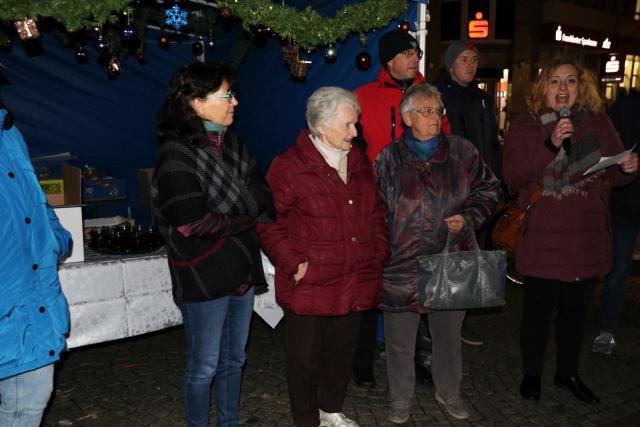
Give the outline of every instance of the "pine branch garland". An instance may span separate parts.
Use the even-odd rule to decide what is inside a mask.
[[[389,22],[407,10],[408,0],[368,0],[362,3],[347,5],[340,9],[333,18],[324,17],[310,7],[301,10],[285,5],[277,5],[268,0],[220,0],[220,6],[230,8],[242,21],[243,27],[248,31],[257,24],[263,25],[284,39],[292,39],[299,45],[307,50],[335,43],[344,39],[352,33],[362,33],[387,26]]]
[[[269,0],[219,0],[219,7],[229,7],[242,21],[242,25],[248,32],[259,23],[284,39],[294,40],[301,47],[308,50],[332,44],[345,39],[352,33],[364,33],[374,29],[382,28],[407,10],[408,0],[367,0],[361,3],[349,4],[343,7],[331,18],[322,16],[309,6],[301,10],[291,6],[274,4]],[[28,17],[35,19],[52,18],[63,25],[70,32],[103,24],[116,22],[120,13],[124,12],[135,13],[136,2],[131,0],[0,0],[0,20],[14,21]],[[212,21],[211,23],[200,23],[198,32],[202,32],[216,21],[212,17],[218,13],[206,13],[201,16]],[[205,21],[196,17],[193,21]]]
[[[116,14],[129,10],[134,0],[12,0],[0,0],[0,20],[14,21],[28,17],[35,19],[46,18],[52,18],[64,25],[70,33],[79,29],[109,22],[115,22],[118,18]]]

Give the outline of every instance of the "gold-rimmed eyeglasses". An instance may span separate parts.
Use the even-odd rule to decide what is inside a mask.
[[[418,113],[424,117],[428,117],[429,116],[435,114],[440,117],[444,116],[446,113],[446,109],[443,107],[422,107],[420,108],[416,108],[412,110]]]

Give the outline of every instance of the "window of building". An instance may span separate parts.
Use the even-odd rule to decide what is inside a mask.
[[[441,40],[458,40],[462,37],[460,32],[461,26],[460,20],[461,16],[461,1],[448,1],[442,3]]]
[[[624,78],[621,87],[622,87],[628,90],[632,88],[640,89],[640,56],[627,55],[625,62]]]

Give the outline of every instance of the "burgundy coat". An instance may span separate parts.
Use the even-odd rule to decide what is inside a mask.
[[[580,145],[595,137],[597,144],[596,156],[585,156],[572,164],[570,185],[580,190],[571,192],[561,197],[545,194],[537,201],[526,222],[516,253],[516,270],[527,276],[569,282],[603,276],[611,270],[611,235],[608,202],[603,183],[605,176],[613,186],[623,185],[632,181],[636,175],[624,175],[617,166],[611,166],[604,172],[583,176],[583,172],[601,157],[619,154],[624,148],[608,117],[603,113],[590,113],[578,124],[574,121],[574,134],[571,139],[573,152],[581,153]],[[519,204],[524,207],[535,188],[543,183],[543,172],[556,156],[550,149],[548,139],[555,125],[555,120],[543,126],[541,118],[549,114],[551,110],[544,110],[539,114],[523,113],[513,122],[504,143],[503,176],[511,190],[519,191]],[[580,113],[574,105],[571,115],[572,119]]]
[[[329,166],[310,140],[308,130],[302,130],[295,144],[274,159],[266,179],[272,188],[277,216],[276,223],[258,225],[258,229],[264,250],[276,267],[276,300],[285,309],[297,314],[324,315],[342,315],[374,308],[380,300],[382,270],[390,258],[384,208],[380,199],[370,163],[361,151],[355,147],[348,153],[348,177],[346,185],[340,178],[336,170]],[[293,277],[300,263],[309,261],[308,269],[303,279],[295,286]]]

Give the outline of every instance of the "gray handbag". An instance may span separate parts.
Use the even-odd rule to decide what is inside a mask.
[[[439,254],[418,257],[419,269],[419,277],[418,290],[420,303],[425,307],[438,310],[459,310],[500,306],[505,306],[505,282],[507,259],[505,251],[484,251],[479,249],[474,233],[470,231],[474,245],[474,250],[470,251],[449,252],[451,233],[447,237],[447,241],[443,252]]]

